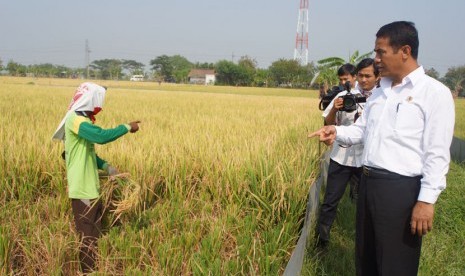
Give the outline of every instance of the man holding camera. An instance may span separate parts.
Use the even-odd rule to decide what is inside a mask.
[[[345,191],[348,183],[352,177],[356,178],[354,183],[357,183],[361,177],[362,169],[361,157],[363,150],[363,145],[345,146],[336,142],[333,146],[330,156],[330,162],[328,170],[326,190],[323,202],[320,208],[316,232],[317,238],[317,246],[323,248],[328,245],[330,237],[330,230],[337,213],[337,206]],[[323,115],[325,121],[325,125],[350,125],[354,123],[361,114],[366,97],[370,96],[378,81],[378,72],[374,65],[373,59],[368,58],[363,60],[355,67],[351,64],[345,64],[338,69],[338,77],[341,84],[349,84],[345,91],[338,93],[325,109]],[[357,190],[357,185],[351,185],[351,197],[356,198]],[[355,84],[357,79],[356,89],[352,89]]]
[[[434,205],[445,186],[450,159],[450,147],[453,135],[455,118],[454,103],[450,90],[440,82],[426,75],[424,69],[417,62],[419,43],[417,30],[412,22],[398,21],[386,25],[380,28],[376,35],[375,48],[375,62],[381,74],[380,88],[375,90],[365,106],[364,112],[353,126],[326,126],[307,136],[312,137],[318,136],[321,141],[329,145],[336,141],[348,145],[364,143],[364,150],[362,158],[363,172],[357,204],[356,229],[356,265],[357,275],[417,275],[420,257],[422,236],[431,231],[434,217]]]

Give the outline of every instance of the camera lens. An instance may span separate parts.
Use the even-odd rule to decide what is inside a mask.
[[[354,106],[355,104],[355,100],[351,98],[346,98],[345,100],[344,98],[343,104],[344,108],[350,108]]]
[[[348,112],[352,112],[352,111],[356,110],[356,101],[354,97],[348,96],[350,97],[344,97],[343,102],[342,112],[343,111]]]

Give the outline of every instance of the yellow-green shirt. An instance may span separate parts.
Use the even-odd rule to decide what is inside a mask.
[[[84,116],[73,113],[68,116],[65,125],[65,153],[68,184],[68,193],[70,198],[77,199],[94,199],[99,197],[100,187],[98,173],[98,169],[106,169],[107,163],[96,155],[94,144],[104,144],[115,140],[127,133],[131,126],[123,124],[111,129],[103,129],[93,124],[91,120]]]

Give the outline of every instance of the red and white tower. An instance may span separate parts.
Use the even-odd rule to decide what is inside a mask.
[[[308,65],[308,0],[300,0],[300,5],[298,17],[297,31],[296,38],[294,56],[294,60],[296,60],[302,65]]]

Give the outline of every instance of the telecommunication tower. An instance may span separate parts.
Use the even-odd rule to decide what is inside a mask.
[[[308,0],[300,0],[300,5],[298,17],[297,31],[295,44],[294,59],[298,61],[302,65],[308,65]]]

